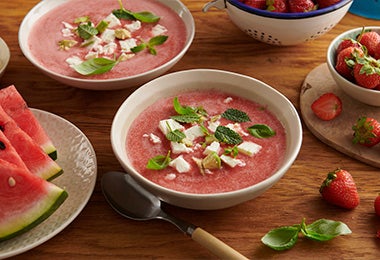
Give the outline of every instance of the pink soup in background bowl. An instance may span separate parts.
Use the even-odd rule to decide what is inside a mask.
[[[270,86],[256,79],[247,76],[225,71],[208,69],[194,69],[164,75],[145,84],[129,96],[118,109],[113,121],[111,131],[111,144],[116,157],[124,169],[139,183],[167,203],[185,208],[207,210],[227,208],[252,199],[260,195],[276,183],[289,169],[298,155],[302,141],[302,130],[298,113],[292,104],[286,97]],[[264,138],[253,135],[249,129],[255,129],[257,125],[269,127],[274,134]],[[215,136],[235,140],[235,136],[230,138],[228,129],[242,138],[239,142],[231,144],[216,140]],[[177,122],[188,116],[192,117],[194,110],[203,119],[199,122]],[[185,133],[185,138],[180,141],[169,138],[174,133],[179,136],[178,132]],[[147,166],[150,160],[164,167],[157,169]],[[235,117],[242,117],[248,116],[248,120],[235,121]],[[190,107],[190,114],[178,115]],[[169,164],[162,163],[166,159]],[[161,156],[162,161],[156,158]]]
[[[192,43],[195,31],[193,18],[187,7],[178,0],[92,0],[90,6],[86,0],[44,0],[31,9],[22,21],[19,31],[19,45],[26,58],[41,71],[59,82],[79,88],[97,90],[109,90],[135,87],[163,74],[176,64],[184,55]]]

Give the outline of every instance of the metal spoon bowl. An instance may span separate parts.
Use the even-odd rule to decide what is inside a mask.
[[[141,186],[128,174],[120,172],[109,172],[103,175],[101,182],[102,191],[107,201],[115,211],[127,218],[135,220],[142,220],[161,219],[170,222],[195,241],[209,250],[217,256],[223,259],[247,259],[247,258],[206,231],[201,228],[165,213],[161,208],[161,201],[155,196]]]

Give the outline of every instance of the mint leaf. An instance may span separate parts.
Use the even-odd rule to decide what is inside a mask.
[[[195,109],[191,108],[193,107],[186,106],[182,106],[179,101],[177,96],[173,100],[173,106],[176,112],[180,115],[196,114],[195,113]]]
[[[147,48],[152,55],[156,55],[157,53],[156,48],[155,50],[154,46],[162,44],[167,40],[168,36],[160,35],[152,38],[146,43],[144,42],[132,48],[131,49],[132,52],[136,53],[142,51]]]
[[[148,161],[147,168],[153,170],[161,170],[166,168],[169,164],[171,160],[170,155],[170,149],[165,157],[165,155],[159,155],[152,158]]]
[[[166,138],[170,141],[175,142],[179,142],[187,136],[182,132],[180,130],[176,129],[177,130],[171,131],[166,135]]]
[[[248,127],[248,130],[251,135],[258,138],[268,138],[273,136],[277,134],[276,133],[272,128],[267,125],[263,124],[255,124],[255,125]]]
[[[110,71],[118,62],[118,61],[105,58],[94,58],[87,60],[77,65],[73,66],[73,67],[76,71],[82,75],[87,75],[85,76],[100,74]]]
[[[111,12],[119,19],[135,20],[139,20],[142,22],[149,23],[153,23],[159,21],[160,17],[155,15],[152,13],[147,11],[137,12],[135,13],[129,10],[127,10],[124,8],[122,3],[121,0],[118,0],[120,7],[120,9],[116,9]]]
[[[294,246],[298,239],[298,235],[301,227],[300,225],[295,225],[293,226],[287,226],[274,229],[270,231],[265,235],[261,238],[262,243],[275,250],[286,250],[291,248]]]
[[[240,135],[234,131],[227,127],[223,126],[218,126],[214,134],[215,136],[219,141],[223,143],[230,144],[234,145],[242,143],[243,141]]]
[[[181,115],[177,115],[171,116],[171,119],[175,120],[182,123],[191,123],[199,121],[200,117],[200,116],[195,113],[190,113],[192,114]]]
[[[251,120],[248,115],[244,112],[237,109],[233,109],[231,108],[222,113],[222,117],[235,122],[246,122],[251,121]]]
[[[302,233],[307,237],[314,240],[321,241],[327,241],[332,239],[336,237],[336,236],[343,235],[351,234],[352,232],[347,225],[341,222],[325,219],[321,219],[314,222],[313,223],[302,228]]]
[[[77,29],[78,33],[78,34],[81,38],[86,40],[91,38],[93,36],[98,34],[99,33],[97,29],[91,25],[91,22],[86,23],[88,24],[80,24]]]

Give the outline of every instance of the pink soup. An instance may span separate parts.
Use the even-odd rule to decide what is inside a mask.
[[[263,106],[243,98],[216,91],[196,91],[177,95],[179,101],[182,106],[203,107],[208,114],[209,119],[221,114],[226,110],[232,108],[246,113],[252,121],[238,123],[241,129],[236,131],[241,135],[244,142],[252,142],[262,147],[252,156],[239,152],[235,159],[242,163],[232,167],[222,161],[219,169],[209,170],[202,174],[199,167],[193,158],[203,158],[205,148],[203,136],[194,139],[193,146],[189,148],[193,151],[178,154],[170,153],[171,161],[181,155],[190,167],[187,172],[179,172],[173,167],[169,166],[161,170],[151,170],[146,167],[149,160],[158,155],[166,155],[172,149],[170,143],[158,127],[161,120],[167,119],[176,114],[173,105],[173,97],[160,100],[149,107],[139,115],[133,123],[128,133],[126,141],[126,150],[134,168],[142,175],[153,182],[164,187],[182,192],[202,194],[226,192],[241,189],[258,183],[270,177],[280,166],[283,160],[286,148],[286,135],[284,127],[276,117]],[[275,135],[268,138],[258,138],[248,133],[247,128],[256,124],[264,124],[275,130]],[[233,146],[221,144],[218,153],[220,157],[226,149]],[[218,124],[225,125],[233,122],[224,118],[220,118]],[[213,130],[207,129],[212,134]],[[208,126],[207,121],[203,125]]]

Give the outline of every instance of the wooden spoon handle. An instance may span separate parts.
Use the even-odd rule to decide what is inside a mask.
[[[223,242],[206,231],[201,228],[197,227],[193,232],[191,236],[194,241],[195,241],[206,248],[221,259],[249,259],[244,256]]]

